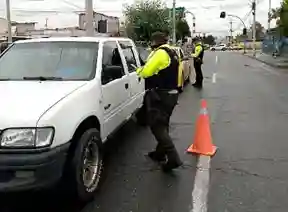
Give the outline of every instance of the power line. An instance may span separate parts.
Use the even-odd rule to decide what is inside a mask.
[[[250,16],[252,12],[252,9],[249,9],[251,10],[247,13],[246,14],[243,19],[242,19],[244,23],[245,23]],[[258,4],[263,3],[264,0],[258,0],[256,3],[256,5],[260,5]],[[236,31],[240,29],[242,25],[242,23],[240,23],[235,30]],[[252,4],[251,0],[250,3]]]

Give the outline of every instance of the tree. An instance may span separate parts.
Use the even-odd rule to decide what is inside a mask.
[[[185,40],[183,39],[187,36],[191,36],[191,32],[188,24],[186,20],[184,19],[178,19],[176,22],[176,39],[179,40]]]
[[[126,6],[124,9],[124,14],[126,19],[125,26],[127,35],[131,38],[138,41],[150,41],[151,34],[156,31],[160,30],[166,32],[168,35],[171,30],[170,20],[169,15],[169,9],[159,0],[145,0],[141,1],[136,1],[134,4],[130,6]]]
[[[280,15],[279,28],[280,26],[281,35],[286,36],[288,36],[288,0],[284,0],[286,1],[283,1],[281,5]]]
[[[271,10],[270,17],[270,22],[272,20],[276,20],[280,18],[281,7],[280,9],[280,7],[278,8],[274,8]]]
[[[215,45],[216,42],[214,41],[216,40],[214,36],[213,35],[209,35],[204,37],[203,38],[203,42],[206,44],[211,45]]]
[[[270,15],[270,20],[276,20],[277,27],[279,30],[280,34],[284,36],[288,36],[288,0],[284,0],[286,1],[283,1],[280,7],[272,9],[271,16]]]
[[[260,22],[256,22],[255,25],[256,23],[256,40],[260,40],[264,38],[264,28]],[[252,32],[253,28],[253,25],[251,25],[250,29]]]

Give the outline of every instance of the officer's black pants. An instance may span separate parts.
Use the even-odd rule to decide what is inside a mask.
[[[202,86],[203,82],[202,66],[202,63],[200,62],[194,62],[194,67],[196,76],[196,80],[195,84],[201,86]]]
[[[169,162],[173,163],[177,163],[181,162],[180,158],[174,145],[172,139],[169,134],[169,126],[170,118],[178,100],[178,94],[170,94],[166,91],[147,91],[145,98],[146,108],[148,118],[148,122],[150,126],[152,132],[156,139],[158,143],[156,148],[156,152],[159,157],[167,156]]]

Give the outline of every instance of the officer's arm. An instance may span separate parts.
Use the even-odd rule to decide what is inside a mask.
[[[196,46],[195,49],[195,53],[192,54],[192,57],[198,57],[202,51],[202,46],[200,45],[198,46]]]
[[[140,77],[147,78],[152,76],[156,74],[158,74],[159,71],[166,68],[170,65],[170,58],[166,51],[161,49],[159,49],[150,57],[144,66],[144,67],[137,69],[137,73]]]

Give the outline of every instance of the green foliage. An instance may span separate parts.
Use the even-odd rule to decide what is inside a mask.
[[[273,9],[272,10],[271,16],[271,20],[275,19],[277,24],[278,28],[279,31],[282,36],[288,36],[288,0],[284,0],[281,5],[281,7]]]
[[[203,43],[206,44],[210,45],[214,45],[217,43],[215,42],[216,38],[214,36],[210,35],[203,37]]]
[[[176,39],[178,40],[182,40],[187,36],[191,36],[191,32],[188,24],[186,20],[184,19],[180,19],[176,21]]]
[[[284,36],[288,36],[288,0],[286,0],[282,3],[281,8],[280,17],[280,21],[279,25],[281,30],[281,34]]]
[[[130,6],[126,6],[124,9],[124,13],[126,20],[125,26],[127,35],[134,40],[149,41],[152,33],[159,30],[169,33],[171,31],[171,27],[169,17],[169,9],[163,4],[161,0],[142,0],[144,1],[139,1]]]

